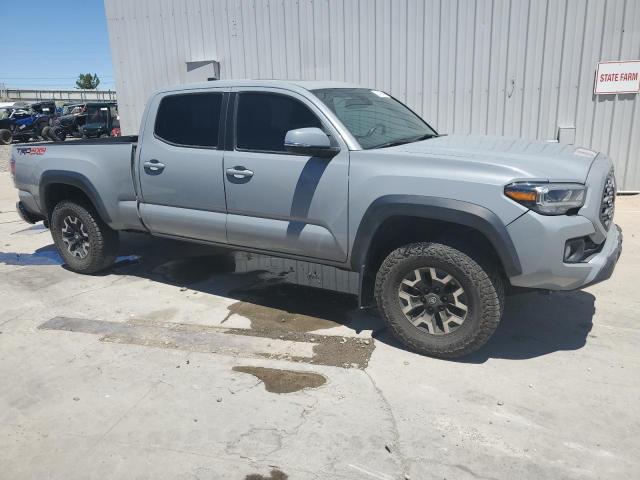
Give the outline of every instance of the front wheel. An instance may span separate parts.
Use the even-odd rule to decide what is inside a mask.
[[[51,140],[50,135],[51,127],[47,125],[46,127],[45,125],[40,133],[40,136],[45,140]]]
[[[119,243],[118,238],[118,233],[106,225],[91,206],[70,201],[63,201],[56,205],[52,213],[50,229],[57,248],[68,267],[77,273],[91,274],[107,268],[115,262]]]
[[[456,358],[470,354],[485,344],[495,331],[500,321],[504,299],[504,287],[501,277],[488,266],[483,268],[478,262],[462,251],[445,244],[424,242],[407,245],[391,252],[380,267],[376,279],[376,297],[379,308],[395,336],[406,345],[418,353],[441,358]]]

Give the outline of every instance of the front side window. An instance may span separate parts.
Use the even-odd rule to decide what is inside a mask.
[[[273,152],[285,152],[284,141],[287,131],[295,129],[309,127],[315,127],[322,128],[321,122],[305,105],[297,100],[285,95],[260,92],[244,92],[239,95],[237,107],[236,136],[236,147],[240,150],[247,150]]]
[[[357,88],[332,88],[312,91],[339,119],[360,144],[363,149],[380,148],[407,143],[432,137],[438,135],[422,119],[400,102],[383,92],[373,90]]]
[[[165,96],[161,101],[157,111],[154,132],[157,137],[169,143],[181,146],[196,147],[216,147],[218,143],[222,97],[222,93],[194,93]]]

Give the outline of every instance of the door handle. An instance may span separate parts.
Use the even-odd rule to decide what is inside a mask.
[[[249,170],[242,166],[235,166],[237,167],[230,168],[226,170],[227,176],[237,179],[251,178],[254,174],[254,171]]]
[[[152,159],[143,163],[145,169],[155,173],[160,173],[165,167],[165,165],[161,163],[157,160],[156,159]]]

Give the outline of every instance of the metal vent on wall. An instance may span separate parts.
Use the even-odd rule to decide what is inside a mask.
[[[212,80],[220,80],[220,63],[215,60],[202,60],[200,61],[190,61],[186,62],[186,81],[189,83],[196,82],[200,82]]]

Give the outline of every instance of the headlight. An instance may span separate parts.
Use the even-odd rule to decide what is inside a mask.
[[[558,215],[565,214],[571,210],[583,207],[586,194],[586,187],[580,184],[566,183],[514,183],[506,186],[504,192],[506,196],[519,203],[543,215]]]

